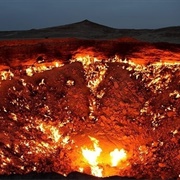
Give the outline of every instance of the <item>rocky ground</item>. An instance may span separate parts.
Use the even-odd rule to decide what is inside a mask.
[[[2,40],[0,44],[0,94],[1,98],[0,105],[0,135],[1,175],[10,173],[21,174],[27,173],[27,175],[21,175],[1,176],[2,179],[32,178],[43,179],[53,178],[72,179],[99,179],[94,177],[79,173],[70,173],[74,171],[79,171],[83,168],[83,173],[92,174],[90,168],[83,159],[81,152],[82,148],[93,147],[89,137],[97,138],[103,156],[99,158],[98,167],[103,169],[103,176],[119,175],[111,178],[127,179],[131,177],[139,179],[177,179],[180,173],[179,169],[180,165],[180,138],[179,134],[180,128],[180,81],[180,45],[166,42],[158,43],[142,42],[131,37],[125,37],[112,40],[89,40],[72,38],[52,39],[47,38],[30,40]],[[113,168],[108,164],[109,152],[116,148],[123,148],[127,153],[127,159],[117,167]],[[84,27],[91,25],[93,29],[100,26],[86,21],[80,24]],[[67,177],[55,174],[37,174],[50,171],[68,175]],[[79,23],[72,26],[77,29]],[[29,173],[34,171],[39,173]]]

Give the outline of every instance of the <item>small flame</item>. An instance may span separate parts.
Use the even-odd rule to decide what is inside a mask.
[[[11,80],[14,76],[14,74],[9,70],[7,71],[0,71],[0,80]]]
[[[79,172],[83,173],[84,169],[85,168],[80,167],[79,170]]]
[[[102,177],[102,173],[103,169],[98,167],[98,163],[97,159],[100,155],[102,151],[102,150],[99,146],[99,142],[96,138],[92,137],[89,136],[89,137],[93,143],[94,150],[92,150],[87,148],[83,149],[85,148],[82,148],[82,153],[84,157],[88,162],[89,165],[90,163],[91,169],[91,174],[96,176],[98,177]]]
[[[115,151],[110,152],[112,167],[113,167],[117,166],[119,162],[126,159],[127,157],[127,155],[124,149],[120,149],[119,151],[116,147],[116,149],[113,150]]]
[[[52,125],[48,125],[44,123],[40,123],[39,128],[42,132],[49,136],[49,138],[51,138],[54,142],[58,142],[60,139],[62,135],[60,133],[58,128]]]
[[[63,63],[59,61],[60,62],[55,61],[51,63],[44,63],[42,64],[41,62],[40,66],[38,63],[38,65],[36,64],[35,66],[35,64],[32,66],[30,66],[25,69],[26,75],[31,77],[32,76],[37,73],[40,73],[46,71],[52,70],[52,69],[64,66],[64,65]]]
[[[92,165],[91,170],[92,175],[99,177],[100,177],[104,176],[102,175],[103,169],[101,168],[98,167],[100,166],[93,166]]]

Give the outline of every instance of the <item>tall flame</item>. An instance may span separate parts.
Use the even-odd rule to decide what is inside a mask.
[[[102,151],[102,150],[99,146],[99,142],[96,138],[92,137],[89,136],[89,137],[93,143],[93,145],[94,149],[92,150],[87,148],[83,149],[85,148],[82,148],[82,153],[84,157],[88,162],[88,163],[91,167],[91,174],[99,177],[102,177],[102,173],[103,169],[101,168],[99,168],[97,159],[100,155]]]

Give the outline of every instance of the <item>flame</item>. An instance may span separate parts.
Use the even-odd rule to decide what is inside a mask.
[[[49,136],[49,138],[51,138],[54,142],[58,142],[60,139],[62,135],[60,133],[58,128],[54,126],[45,124],[46,123],[40,123],[39,128],[42,132]]]
[[[117,166],[120,161],[125,160],[126,160],[127,156],[127,155],[124,149],[120,149],[119,151],[117,148],[115,149],[111,152],[110,152],[112,167],[113,167]]]
[[[98,142],[100,142],[96,139],[92,137],[90,137],[90,138],[93,143],[94,150],[91,150],[87,148],[83,149],[82,147],[82,151],[83,155],[86,159],[90,165],[97,165],[97,158],[100,154],[102,150],[98,145]]]
[[[77,54],[76,59],[71,60],[71,63],[76,61],[81,62],[85,71],[86,77],[86,79],[88,83],[88,85],[87,85],[93,93],[95,92],[98,86],[103,79],[105,75],[107,69],[107,65],[102,63],[102,59],[99,59],[95,57],[88,55],[83,55],[85,56],[79,55],[78,56]]]
[[[176,90],[173,91],[173,92],[169,94],[170,98],[171,96],[175,96],[175,98],[180,98],[180,92],[179,92]]]
[[[0,80],[11,80],[14,76],[14,75],[10,70],[6,71],[7,70],[3,71],[0,71]]]
[[[97,159],[100,155],[102,151],[102,150],[99,146],[99,142],[96,138],[92,137],[89,136],[89,137],[93,143],[93,145],[94,149],[92,150],[87,148],[83,149],[85,148],[82,148],[82,153],[85,159],[86,159],[88,163],[91,167],[91,174],[94,175],[98,177],[102,177],[102,173],[103,169],[101,168],[99,168]]]
[[[103,169],[98,167],[99,166],[92,166],[91,169],[91,174],[98,177],[102,177],[103,175],[102,176]]]
[[[93,149],[90,149],[86,147],[85,148],[81,148],[83,157],[84,157],[87,162],[90,166],[91,171],[90,174],[99,177],[104,177],[108,175],[117,170],[117,167],[119,170],[119,167],[124,168],[128,166],[129,165],[127,161],[126,163],[127,157],[127,152],[122,148],[120,149],[116,148],[111,151],[109,151],[107,147],[106,150],[102,143],[102,147],[99,146],[99,140],[96,139],[96,138],[88,136],[93,143]],[[79,171],[82,172],[86,169],[81,167],[80,167]],[[122,162],[121,166],[120,163],[120,162]]]
[[[59,61],[59,62],[57,61],[55,61],[51,63],[47,63],[35,64],[32,66],[30,66],[25,69],[26,75],[31,77],[32,76],[36,73],[40,73],[46,71],[52,70],[52,69],[64,66],[64,65],[63,63]]]

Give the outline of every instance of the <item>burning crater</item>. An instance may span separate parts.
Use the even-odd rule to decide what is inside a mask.
[[[71,39],[50,40],[5,41],[1,47],[0,82],[0,159],[0,174],[25,174],[31,172],[56,172],[65,176],[74,171],[101,177],[114,176],[155,179],[171,179],[180,177],[180,138],[179,134],[180,126],[180,48],[166,43],[166,49],[158,44],[152,44],[137,42],[122,42],[118,40],[110,41],[98,41]]]

